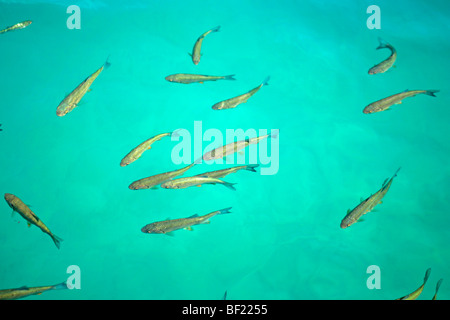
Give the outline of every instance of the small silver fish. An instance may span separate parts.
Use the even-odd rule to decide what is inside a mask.
[[[212,109],[217,110],[221,110],[234,108],[238,106],[239,104],[246,103],[249,98],[251,97],[263,87],[263,86],[268,85],[268,82],[270,78],[269,75],[261,84],[253,89],[246,93],[217,103],[212,106]]]
[[[217,32],[220,30],[220,26],[218,26],[202,34],[197,40],[193,48],[192,54],[189,54],[192,58],[193,63],[197,66],[200,61],[201,53],[201,49],[202,43],[204,39],[208,34],[212,33]]]
[[[369,70],[368,73],[372,75],[373,74],[383,73],[385,72],[392,67],[397,57],[397,53],[394,47],[382,39],[378,38],[379,42],[379,46],[375,49],[379,50],[377,49],[387,48],[391,50],[391,55],[385,60],[376,65]]]
[[[368,105],[363,109],[363,113],[368,114],[374,113],[382,111],[389,110],[390,106],[397,104],[401,104],[403,99],[414,96],[420,94],[424,94],[435,97],[435,93],[439,92],[439,90],[405,90],[405,91],[385,98],[372,103]]]
[[[226,214],[230,212],[231,207],[212,212],[203,216],[196,214],[187,218],[176,219],[172,220],[167,220],[155,222],[148,224],[141,229],[142,233],[162,234],[171,235],[171,232],[180,229],[184,229],[192,231],[192,225],[204,224],[209,223],[209,219],[214,216],[220,214]]]

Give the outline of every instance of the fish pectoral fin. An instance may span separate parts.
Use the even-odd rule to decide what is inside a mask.
[[[193,228],[190,226],[189,226],[183,229],[190,231],[193,231]]]
[[[31,227],[31,223],[29,222],[27,222],[27,226],[30,227]]]
[[[355,222],[364,222],[365,220],[366,219],[360,218]]]
[[[398,101],[400,102],[394,103],[397,104],[402,104],[402,101]]]
[[[198,83],[202,84],[205,82],[201,81]]]
[[[150,146],[146,149],[149,150],[153,147],[151,146]]]

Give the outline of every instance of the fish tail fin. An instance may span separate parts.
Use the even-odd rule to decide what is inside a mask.
[[[229,207],[224,209],[218,210],[218,213],[216,214],[225,214],[232,213],[229,211],[233,208],[231,207]]]
[[[224,80],[237,80],[233,77],[236,75],[232,74],[234,75],[228,75],[224,77]]]
[[[199,158],[194,161],[195,164],[201,164],[203,160],[203,156]]]
[[[430,96],[436,97],[435,93],[439,92],[441,90],[427,90],[427,91],[423,93]]]
[[[252,171],[252,172],[256,172],[255,168],[259,166],[259,164],[250,164],[246,166],[245,170]]]
[[[271,131],[270,136],[271,137],[274,139],[277,139],[279,134],[279,129],[276,129],[272,131],[276,131],[272,133]]]
[[[104,69],[106,69],[110,67],[111,65],[111,63],[109,61],[110,56],[109,54],[103,66]]]
[[[394,175],[393,174],[393,178],[395,178],[400,170],[401,168],[400,166],[396,171]]]
[[[211,28],[211,33],[214,32],[218,32],[220,30],[220,26],[218,26],[216,27],[212,29]]]
[[[50,235],[55,244],[58,249],[60,249],[60,242],[64,240],[59,237],[55,235],[52,234]]]
[[[54,285],[52,289],[57,289],[55,290],[64,289],[68,289],[68,286],[66,282],[62,282],[62,283],[55,285]]]
[[[235,187],[233,186],[237,183],[232,183],[226,182],[224,181],[223,185],[228,188],[234,191],[236,191]]]
[[[429,277],[431,272],[431,268],[428,268],[426,271],[425,278],[424,276],[424,281],[423,285],[425,285]]]
[[[171,133],[171,137],[180,137],[180,136],[179,132],[184,129],[180,128],[175,130]]]
[[[268,81],[270,80],[270,76],[267,76],[262,83],[262,87],[263,86],[269,85]]]
[[[379,45],[376,49],[376,50],[384,48],[386,48],[390,47],[390,44],[384,40],[380,37],[378,37]]]

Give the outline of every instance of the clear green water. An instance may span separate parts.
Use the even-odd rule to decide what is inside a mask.
[[[35,227],[28,228],[18,213],[14,217],[5,201],[0,208],[0,289],[55,284],[67,279],[66,267],[77,264],[81,271],[81,289],[52,291],[26,299],[220,299],[228,289],[228,299],[396,299],[420,287],[426,269],[432,267],[431,276],[419,299],[431,299],[438,279],[445,278],[437,299],[450,299],[449,211],[450,204],[449,125],[450,10],[448,1],[376,1],[381,10],[381,30],[369,30],[366,26],[368,1],[232,1],[131,1],[125,6],[112,1],[78,2],[0,1],[0,29],[28,19],[34,22],[28,28],[0,35],[0,122],[3,130],[0,134],[0,192],[17,194],[63,241],[58,251],[49,237]],[[135,180],[181,167],[173,164],[170,155],[175,142],[160,140],[136,162],[123,168],[118,165],[123,156],[140,142],[156,134],[180,128],[193,129],[194,121],[202,121],[203,129],[280,129],[279,170],[275,176],[241,171],[225,179],[237,183],[235,192],[217,185],[181,190],[130,190],[126,187]],[[231,206],[232,214],[214,217],[210,224],[177,231],[174,237],[144,234],[140,227],[155,221],[206,213]],[[365,221],[341,230],[339,225],[347,210],[379,189],[398,167],[402,168],[377,212],[367,214]],[[109,54],[111,65],[96,80],[78,108],[61,119],[54,111],[64,96],[103,64]],[[370,115],[361,113],[366,104],[406,89],[439,89],[436,99],[422,94],[406,100],[389,111]],[[167,82],[163,77],[178,72],[221,75],[236,74],[236,80],[186,85]],[[255,87],[269,74],[270,82],[246,103],[230,111],[213,111],[212,104]],[[379,36],[390,42],[398,50],[397,66],[385,74],[367,75],[368,69],[388,56],[389,50],[376,50]],[[193,65],[188,55],[198,35],[220,24],[222,30],[205,38],[200,65]],[[68,30],[66,7],[77,3],[81,9],[81,30]],[[381,269],[381,289],[368,290],[366,269],[373,264]],[[220,168],[201,164],[192,174]]]

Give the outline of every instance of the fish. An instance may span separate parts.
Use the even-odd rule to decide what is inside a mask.
[[[260,85],[244,94],[219,102],[213,105],[212,108],[214,110],[218,110],[229,109],[234,108],[243,103],[246,103],[249,98],[251,97],[263,87],[263,86],[268,85],[268,81],[270,80],[270,76],[268,76]]]
[[[385,60],[376,65],[369,69],[368,74],[377,74],[386,72],[386,71],[392,67],[397,57],[397,53],[394,47],[382,39],[378,37],[379,43],[379,45],[376,49],[376,50],[384,48],[387,48],[391,50],[391,55]]]
[[[177,170],[176,170],[155,175],[135,181],[129,185],[129,189],[133,190],[154,188],[158,185],[170,180],[177,176],[181,175],[189,169],[193,167],[196,163],[195,162],[185,167]]]
[[[346,215],[341,222],[340,226],[342,229],[346,228],[350,226],[359,220],[365,214],[373,210],[375,206],[381,203],[384,196],[385,196],[389,189],[400,168],[399,168],[392,177],[385,180],[383,184],[381,189],[374,194],[370,196],[359,204],[352,210],[348,210]]]
[[[197,65],[199,64],[201,56],[201,49],[202,43],[204,39],[208,34],[212,33],[217,32],[220,30],[220,26],[218,26],[214,28],[208,31],[207,31],[200,36],[195,43],[193,48],[192,55],[190,52],[189,54],[191,57],[194,64]]]
[[[237,152],[242,149],[252,144],[256,144],[260,142],[260,141],[269,137],[275,138],[278,136],[278,132],[273,134],[272,133],[258,137],[253,138],[249,138],[242,140],[230,143],[224,146],[219,147],[208,152],[203,155],[202,159],[205,161],[220,159]],[[200,159],[196,161],[197,163]]]
[[[6,28],[2,30],[0,30],[0,34],[16,30],[25,28],[26,27],[32,23],[32,21],[28,20],[21,22],[14,25]]]
[[[437,283],[434,296],[433,296],[432,300],[436,300],[438,291],[443,280],[442,277]]]
[[[0,300],[12,300],[19,299],[27,297],[31,295],[39,295],[46,291],[53,290],[64,289],[68,289],[66,282],[64,282],[59,284],[47,286],[33,287],[28,287],[24,286],[19,288],[11,289],[6,289],[0,290]]]
[[[218,170],[204,173],[196,175],[196,176],[214,178],[222,178],[232,173],[234,173],[242,169],[247,170],[252,172],[256,172],[255,168],[259,166],[259,164],[248,164],[250,165],[237,166],[225,169]]]
[[[126,166],[130,164],[140,158],[145,151],[151,149],[151,145],[155,142],[160,140],[164,137],[172,135],[173,132],[167,132],[169,133],[164,133],[156,135],[150,138],[143,142],[133,149],[121,160],[120,165],[122,167]]]
[[[55,244],[58,249],[60,248],[60,243],[62,239],[53,234],[49,229],[36,215],[23,201],[13,194],[5,193],[4,197],[9,206],[13,209],[14,212],[18,212],[27,222],[28,226],[35,225],[43,232],[47,234],[51,237]]]
[[[216,178],[197,176],[188,177],[170,180],[162,184],[161,183],[161,187],[167,189],[182,189],[193,186],[197,186],[199,187],[204,184],[221,184],[230,189],[235,191],[234,183],[230,183]]]
[[[395,300],[413,300],[417,299],[422,292],[425,285],[429,277],[431,271],[431,267],[426,270],[426,272],[423,283],[418,289],[411,293],[407,295],[397,299]]]
[[[368,114],[388,110],[390,110],[389,107],[395,104],[401,104],[403,99],[414,96],[420,94],[424,94],[435,97],[435,93],[439,92],[441,90],[405,90],[404,92],[398,93],[372,103],[368,105],[363,109],[363,113]]]
[[[0,128],[0,131],[4,131],[2,130],[4,129]],[[0,126],[1,128],[2,124],[0,124]]]
[[[192,231],[192,226],[200,224],[206,224],[210,223],[209,219],[214,216],[220,214],[225,214],[230,213],[231,207],[216,211],[215,211],[205,215],[201,216],[197,214],[191,216],[187,218],[183,218],[170,220],[159,221],[148,224],[141,229],[142,233],[161,234],[171,235],[174,230],[184,229]]]
[[[227,80],[237,80],[233,77],[236,75],[218,76],[203,75],[193,74],[188,74],[181,73],[177,74],[173,74],[166,77],[165,78],[167,81],[172,82],[187,84],[194,83],[203,83],[206,81]]]
[[[72,111],[73,109],[77,107],[80,101],[87,92],[90,91],[90,87],[94,81],[99,75],[103,70],[108,68],[111,64],[107,61],[96,71],[88,77],[81,83],[70,93],[64,98],[58,106],[56,112],[57,116],[61,117]]]

